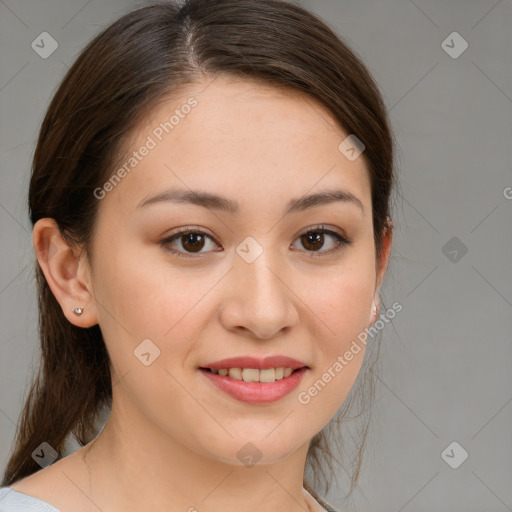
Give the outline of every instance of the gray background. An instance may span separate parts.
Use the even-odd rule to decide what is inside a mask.
[[[383,91],[399,146],[397,165],[403,197],[396,202],[394,251],[383,294],[387,305],[400,301],[404,309],[383,332],[382,364],[379,376],[374,418],[360,482],[352,498],[342,502],[343,489],[334,487],[327,497],[336,507],[360,511],[480,511],[512,511],[512,374],[510,368],[512,361],[512,235],[512,119],[512,3],[508,0],[304,0],[300,3],[322,16],[366,62]],[[0,212],[1,245],[0,290],[1,331],[0,426],[0,465],[5,466],[27,382],[37,362],[37,317],[33,280],[33,258],[26,200],[30,163],[39,126],[50,97],[62,76],[87,41],[103,27],[141,2],[114,0],[6,0],[0,2],[1,49],[0,54],[1,163]],[[59,42],[58,50],[44,60],[31,47],[31,42],[45,30]],[[454,440],[470,454],[465,463],[453,470],[440,455]],[[465,52],[453,59],[441,44],[455,30],[469,45]],[[447,39],[452,52],[462,49],[459,39]],[[449,454],[455,463],[462,452],[458,446]]]

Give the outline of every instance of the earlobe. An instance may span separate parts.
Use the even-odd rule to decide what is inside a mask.
[[[63,237],[55,220],[50,218],[43,218],[36,222],[33,229],[33,244],[37,259],[52,292],[59,303],[67,319],[74,325],[81,327],[90,327],[98,323],[89,276],[88,261],[79,253],[78,249],[71,247],[67,240]]]
[[[371,310],[370,319],[369,323],[372,324],[376,321],[379,315],[380,304],[378,301],[378,297],[376,296],[372,302],[372,306]]]

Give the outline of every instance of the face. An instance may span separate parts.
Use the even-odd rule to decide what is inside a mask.
[[[364,344],[356,351],[353,342],[372,320],[371,306],[380,285],[373,238],[370,182],[363,158],[348,160],[337,147],[348,135],[336,124],[327,110],[307,97],[240,80],[218,79],[190,86],[159,106],[136,130],[116,178],[96,193],[100,201],[92,251],[89,289],[114,370],[114,405],[135,423],[203,456],[239,465],[243,463],[239,450],[250,442],[261,452],[261,464],[277,462],[307,443],[330,420],[345,399],[356,378],[364,356]],[[244,372],[240,381],[235,370],[223,377],[222,368],[256,368],[261,365],[267,372]],[[339,192],[333,201],[307,201],[305,196],[327,192]],[[267,367],[302,369],[285,378]],[[227,358],[255,358],[251,360],[216,363]],[[192,202],[178,196],[196,192]],[[276,382],[244,382],[255,377]],[[219,376],[204,368],[221,369]],[[350,361],[343,355],[352,351]]]

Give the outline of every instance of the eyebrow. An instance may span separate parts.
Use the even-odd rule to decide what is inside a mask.
[[[153,196],[144,198],[136,207],[139,208],[158,203],[165,202],[188,203],[232,214],[238,213],[240,209],[238,202],[216,194],[200,191],[174,189],[170,189]],[[321,192],[308,195],[295,199],[290,200],[285,208],[284,216],[290,213],[303,211],[307,209],[324,205],[335,202],[342,202],[357,205],[364,213],[364,208],[362,203],[355,195],[348,191],[344,190],[327,190]]]

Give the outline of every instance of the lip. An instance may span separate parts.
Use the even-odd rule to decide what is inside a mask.
[[[216,370],[220,369],[241,368],[265,369],[285,367],[286,368],[299,369],[303,367],[307,367],[306,363],[300,361],[283,355],[278,355],[276,356],[271,356],[261,359],[254,357],[246,356],[224,359],[203,365],[199,368],[208,368]]]
[[[213,373],[203,368],[199,369],[202,374],[219,389],[239,401],[252,404],[266,404],[278,401],[293,391],[300,383],[304,374],[310,369],[307,367],[303,367],[293,372],[290,376],[277,380],[272,383],[250,382],[233,379],[228,376],[222,376]]]

